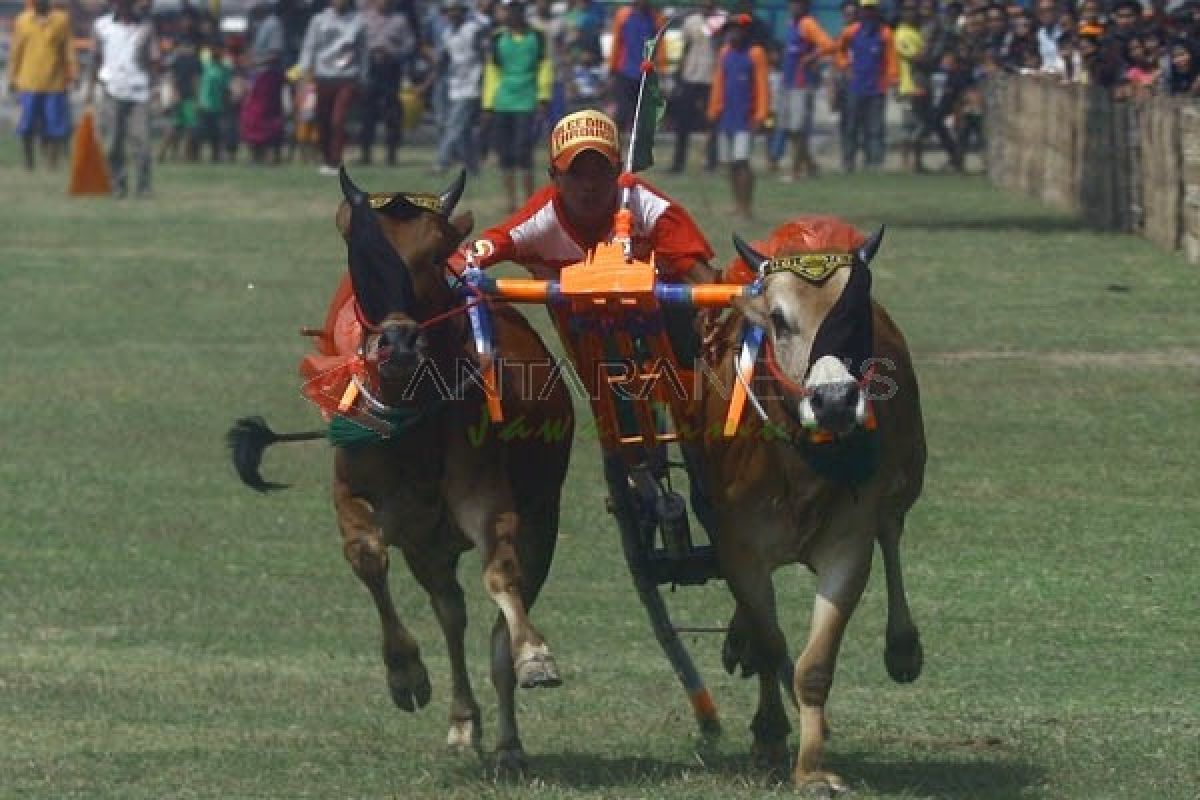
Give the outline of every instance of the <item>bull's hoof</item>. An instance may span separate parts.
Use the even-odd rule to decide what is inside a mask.
[[[388,686],[394,703],[404,711],[412,712],[427,705],[431,698],[432,690],[428,674],[421,660],[417,657],[398,667],[388,668]]]
[[[523,777],[527,773],[529,765],[524,751],[520,744],[499,746],[495,753],[494,765],[497,777],[510,779]]]
[[[544,645],[535,649],[520,660],[514,666],[515,672],[518,684],[522,689],[535,688],[549,688],[561,686],[562,682],[557,666],[553,657]]]
[[[479,718],[467,718],[458,720],[452,720],[447,736],[447,747],[453,751],[464,754],[470,752],[482,755],[482,728]]]
[[[884,657],[886,669],[893,680],[899,683],[911,683],[919,677],[923,664],[923,651],[917,630],[914,628],[887,639]]]
[[[793,776],[793,785],[805,798],[831,798],[838,794],[848,792],[849,788],[842,778],[833,773],[816,771],[812,772],[803,772],[797,771]]]
[[[791,757],[786,738],[768,741],[757,740],[753,743],[752,752],[752,762],[756,770],[771,773],[778,773],[784,777],[791,762]]]

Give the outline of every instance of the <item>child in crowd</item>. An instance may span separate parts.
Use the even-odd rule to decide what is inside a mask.
[[[211,160],[215,163],[221,161],[223,125],[225,121],[232,70],[225,60],[223,47],[219,39],[214,39],[210,46],[200,53],[201,69],[197,94],[198,137],[201,147],[206,144],[211,147]]]

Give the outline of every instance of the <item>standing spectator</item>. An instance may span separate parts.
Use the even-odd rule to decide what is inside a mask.
[[[317,171],[323,175],[336,176],[342,159],[345,142],[345,123],[367,79],[368,61],[366,34],[361,15],[352,9],[351,0],[331,0],[331,6],[310,19],[299,61],[302,72],[315,80],[317,93],[317,128],[324,161]]]
[[[93,25],[92,46],[93,60],[84,98],[89,105],[94,99],[96,82],[102,86],[98,115],[98,126],[105,146],[114,195],[120,199],[128,193],[127,149],[131,151],[136,171],[136,192],[139,197],[148,197],[151,192],[151,129],[149,109],[150,89],[158,60],[158,52],[152,24],[135,10],[134,0],[115,0],[113,12],[98,18]]]
[[[1169,94],[1174,96],[1195,97],[1200,96],[1200,66],[1196,57],[1195,46],[1192,40],[1180,38],[1173,41],[1169,48],[1171,63],[1167,72],[1166,87]]]
[[[892,31],[880,21],[879,0],[860,0],[859,21],[844,30],[837,41],[838,66],[847,73],[846,113],[848,118],[842,144],[843,169],[852,173],[856,168],[858,149],[864,149],[866,166],[870,169],[882,169],[885,153],[884,113],[888,90],[897,80],[897,63]]]
[[[793,165],[790,176],[785,174],[785,179],[797,180],[803,173],[813,178],[819,170],[811,153],[811,141],[816,95],[819,90],[821,75],[821,60],[834,50],[834,42],[810,13],[810,0],[791,0],[792,19],[789,24],[784,45],[782,72],[783,83],[777,108],[776,123],[781,132],[791,140],[793,151]]]
[[[446,135],[446,123],[448,119],[448,101],[446,95],[447,83],[444,68],[446,61],[444,46],[449,24],[444,4],[430,2],[422,23],[418,56],[413,63],[430,66],[423,76],[413,75],[418,94],[425,98],[433,116],[435,141],[442,142]],[[480,14],[472,10],[466,13],[467,17],[486,19]]]
[[[650,0],[636,0],[631,4],[620,8],[614,16],[609,64],[612,81],[610,93],[616,104],[615,120],[621,130],[628,131],[632,125],[637,102],[646,43],[652,39],[663,23],[663,16],[652,7]],[[656,55],[657,67],[661,72],[666,66],[665,47],[660,47]]]
[[[846,99],[847,76],[840,67],[832,70],[832,77],[829,83],[828,93],[830,110],[838,116],[838,127],[839,141],[845,142],[849,120]],[[843,31],[857,22],[859,10],[857,0],[843,0],[841,8]]]
[[[568,84],[568,106],[571,113],[582,110],[599,108],[602,104],[604,91],[607,83],[607,71],[601,63],[601,55],[590,49],[581,49],[575,56],[576,61],[572,67]]]
[[[76,65],[71,40],[70,21],[66,12],[50,9],[49,0],[34,0],[33,6],[20,13],[14,21],[10,48],[9,81],[10,90],[18,94],[21,110],[16,132],[22,139],[26,169],[33,170],[35,165],[34,147],[35,133],[40,137],[51,169],[55,169],[69,132],[70,122],[67,85],[75,77]]]
[[[895,31],[895,44],[898,60],[898,96],[903,108],[902,128],[904,136],[901,153],[903,169],[917,171],[916,144],[921,128],[921,110],[920,97],[925,91],[914,78],[917,68],[914,63],[924,50],[924,41],[918,25],[918,10],[916,0],[902,0],[899,21]]]
[[[443,0],[442,7],[446,22],[437,50],[441,53],[440,69],[447,86],[445,130],[439,144],[435,170],[440,173],[446,170],[453,161],[461,161],[473,176],[479,173],[479,152],[476,145],[475,130],[478,123],[485,55],[487,48],[487,32],[484,22],[476,15],[468,15],[464,0]]]
[[[1005,50],[1004,66],[1007,70],[1028,72],[1041,70],[1040,50],[1032,16],[1026,11],[1022,9],[1009,13],[1010,31]]]
[[[1064,31],[1060,24],[1060,12],[1056,0],[1037,0],[1037,44],[1043,72],[1056,75],[1063,75],[1066,71],[1066,65],[1059,52],[1058,41]]]
[[[370,165],[377,124],[381,121],[384,125],[387,164],[394,167],[401,135],[403,115],[399,100],[399,93],[404,72],[415,51],[416,39],[407,16],[393,9],[393,0],[370,0],[370,5],[362,15],[365,28],[370,62],[361,119],[361,164]]]
[[[726,16],[717,6],[715,0],[707,0],[688,15],[682,25],[682,38],[683,50],[676,78],[672,101],[676,140],[670,173],[682,173],[686,166],[690,135],[705,128],[705,115],[716,65],[717,35],[725,25]],[[715,166],[711,162],[706,166]]]
[[[923,157],[924,142],[930,134],[935,135],[947,156],[949,169],[962,172],[962,161],[956,142],[945,124],[945,116],[939,114],[935,96],[935,74],[939,72],[954,38],[942,23],[937,10],[936,0],[918,0],[918,19],[922,45],[920,53],[912,62],[912,78],[918,90],[912,97],[913,111],[919,124],[914,143],[913,167],[916,172],[924,172]]]
[[[1138,34],[1141,21],[1142,8],[1140,3],[1135,0],[1119,0],[1112,9],[1111,25],[1107,34],[1117,41],[1119,48],[1123,51],[1131,40]]]
[[[175,156],[181,144],[184,148],[187,160],[194,161],[198,156],[196,93],[201,69],[198,35],[195,15],[190,8],[181,15],[178,33],[169,51],[163,57],[164,74],[162,107],[169,119],[169,127],[159,146],[158,155],[159,164]]]
[[[524,3],[519,0],[504,0],[505,26],[491,35],[491,58],[485,69],[482,103],[485,116],[492,116],[492,131],[501,169],[509,214],[518,207],[515,173],[521,173],[524,196],[533,192],[532,155],[537,114],[544,116],[550,97],[552,78],[552,68],[544,36],[530,27],[526,19]]]
[[[198,124],[197,131],[201,149],[205,143],[211,147],[211,162],[220,163],[223,146],[222,126],[229,103],[229,93],[234,71],[225,60],[225,52],[221,39],[215,39],[201,53],[201,70],[196,99]]]
[[[1126,55],[1127,68],[1124,77],[1125,82],[1129,84],[1131,97],[1140,98],[1152,93],[1161,82],[1160,66],[1154,52],[1146,47],[1145,36],[1137,36],[1130,40]]]
[[[1101,0],[1083,0],[1079,8],[1078,35],[1083,36],[1089,36],[1098,37],[1104,34],[1106,27],[1102,9]]]
[[[604,26],[604,10],[592,0],[570,0],[570,7],[564,16],[565,46],[573,59],[577,59],[578,53],[583,50],[592,51],[597,61],[602,60],[601,34]]]
[[[284,131],[282,96],[284,81],[283,62],[285,41],[282,21],[276,12],[275,0],[257,0],[251,11],[252,29],[252,42],[249,55],[252,70],[248,94],[242,104],[239,121],[241,138],[250,149],[253,163],[263,163],[267,149],[273,150],[276,165],[280,162]]]
[[[759,46],[768,52],[776,46],[772,30],[765,20],[754,15],[756,0],[737,0],[733,4],[732,16],[745,15],[751,19],[749,31],[749,44]],[[726,33],[731,29],[728,25],[728,17]]]
[[[985,13],[986,27],[985,45],[988,65],[992,67],[1000,67],[1004,62],[1009,36],[1009,21],[1007,12],[1004,6],[996,1],[987,6]]]
[[[553,72],[551,94],[546,116],[541,122],[543,129],[537,133],[537,138],[549,131],[566,112],[566,91],[565,82],[570,73],[566,59],[565,34],[565,20],[551,10],[551,0],[535,0],[533,13],[529,20],[530,27],[542,33],[545,39]]]
[[[751,218],[754,180],[750,160],[753,138],[767,118],[769,111],[768,67],[766,54],[761,46],[750,44],[751,17],[740,14],[730,20],[728,27],[728,42],[719,54],[712,84],[708,109],[709,120],[715,124],[720,162],[730,165],[730,176],[735,205],[734,214],[745,219]]]

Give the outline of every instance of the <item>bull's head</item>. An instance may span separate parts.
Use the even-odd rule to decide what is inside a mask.
[[[873,353],[873,327],[870,262],[880,247],[883,235],[882,227],[855,251],[845,252],[762,255],[735,234],[734,243],[741,258],[761,276],[762,292],[756,296],[735,301],[735,307],[767,332],[768,354],[784,383],[801,389],[788,394],[783,401],[787,412],[804,425],[836,434],[846,433],[865,420],[868,406],[862,380]]]
[[[465,173],[461,173],[448,189],[437,195],[411,194],[367,194],[355,185],[343,168],[340,175],[344,199],[336,213],[336,224],[347,245],[348,265],[355,296],[366,322],[374,329],[367,343],[368,353],[378,354],[384,394],[406,386],[422,358],[429,355],[429,341],[420,323],[450,308],[458,299],[444,279],[445,260],[473,228],[473,216],[468,212],[452,216],[465,186]]]

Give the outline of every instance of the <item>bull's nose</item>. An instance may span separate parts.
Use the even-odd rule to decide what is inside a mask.
[[[835,432],[844,432],[852,426],[855,420],[860,389],[855,381],[820,384],[813,388],[810,403],[819,426],[824,429]]]
[[[394,365],[403,365],[410,364],[417,359],[417,352],[420,329],[416,323],[407,322],[388,325],[381,335],[380,348],[381,353],[387,353],[384,362]]]

